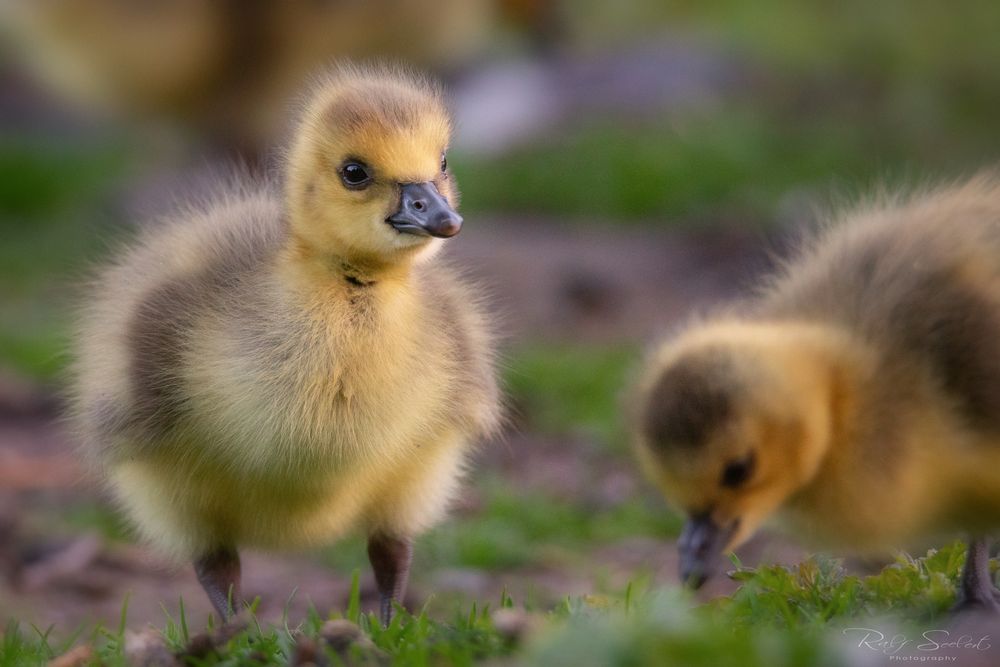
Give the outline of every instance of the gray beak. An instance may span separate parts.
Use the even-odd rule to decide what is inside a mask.
[[[431,182],[401,184],[400,208],[387,218],[387,222],[401,233],[442,238],[448,238],[456,235],[460,231],[463,220],[452,208]]]
[[[707,514],[691,515],[684,527],[678,542],[680,561],[680,575],[682,582],[697,590],[715,573],[719,557],[738,525],[735,521],[725,528],[719,526]]]

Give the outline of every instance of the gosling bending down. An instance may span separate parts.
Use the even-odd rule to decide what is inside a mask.
[[[657,348],[638,387],[635,415],[637,450],[645,470],[689,519],[680,541],[682,578],[699,585],[710,573],[717,553],[739,546],[771,515],[780,511],[796,533],[819,542],[865,551],[899,547],[963,530],[972,535],[959,604],[1000,610],[988,567],[987,534],[1000,528],[1000,180],[982,176],[962,185],[907,198],[890,199],[852,214],[814,239],[775,276],[756,299],[693,325]]]
[[[445,158],[451,128],[437,88],[422,79],[393,70],[341,68],[322,81],[313,92],[289,149],[282,198],[265,184],[244,184],[147,231],[100,274],[79,328],[74,409],[84,440],[104,471],[111,490],[144,537],[173,556],[194,560],[197,575],[218,613],[228,618],[240,600],[239,547],[305,547],[327,542],[358,526],[366,531],[385,623],[407,582],[413,537],[440,519],[454,494],[469,445],[497,425],[498,403],[490,330],[476,290],[434,257],[443,240],[460,231],[456,188]]]

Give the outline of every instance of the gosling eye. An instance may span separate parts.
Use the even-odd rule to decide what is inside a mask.
[[[441,169],[442,173],[446,172],[447,170],[448,164],[446,155],[442,152],[441,159]]]
[[[721,486],[729,488],[737,488],[745,483],[751,476],[753,472],[755,463],[755,457],[753,452],[752,452],[742,459],[728,462],[723,470],[720,481]]]
[[[373,178],[370,173],[368,167],[362,163],[357,161],[348,161],[339,170],[342,182],[348,189],[355,190],[360,190],[366,188],[373,182]]]

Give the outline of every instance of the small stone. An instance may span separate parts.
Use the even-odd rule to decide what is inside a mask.
[[[345,619],[338,619],[325,622],[320,631],[320,635],[329,646],[339,653],[345,651],[351,644],[362,642],[366,640],[371,643],[359,626]]]
[[[491,614],[491,619],[493,626],[497,633],[507,641],[513,643],[522,643],[540,624],[539,618],[525,611],[511,608],[501,608]]]
[[[126,663],[132,667],[175,667],[178,663],[175,657],[165,644],[162,635],[152,627],[139,632],[126,632],[124,651]]]
[[[217,648],[226,644],[237,635],[249,627],[249,621],[246,612],[241,612],[235,617],[226,622],[213,633],[203,632],[192,637],[188,644],[179,656],[183,660],[188,657],[200,659],[204,658],[215,652]]]
[[[347,659],[358,654],[370,659],[381,660],[388,657],[385,653],[376,647],[373,641],[363,632],[359,626],[345,619],[328,620],[320,629],[320,636],[328,646],[332,649],[342,658]]]
[[[296,642],[294,651],[290,663],[291,667],[320,667],[326,665],[326,659],[323,655],[317,642],[310,638],[303,636],[299,636]]]
[[[95,663],[97,657],[91,645],[80,645],[49,662],[49,667],[85,667]]]

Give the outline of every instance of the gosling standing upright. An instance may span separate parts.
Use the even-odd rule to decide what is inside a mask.
[[[239,547],[303,547],[327,542],[358,526],[369,532],[368,550],[381,598],[381,618],[387,623],[408,579],[413,537],[440,519],[455,491],[469,444],[497,425],[498,399],[490,331],[475,290],[434,257],[444,239],[458,234],[463,220],[455,211],[457,191],[445,158],[451,127],[437,87],[418,77],[387,68],[344,68],[332,72],[314,89],[288,151],[283,198],[265,184],[233,185],[204,205],[190,205],[168,222],[151,227],[99,276],[79,329],[76,369],[75,414],[87,446],[96,455],[114,495],[145,538],[176,557],[192,559],[199,579],[219,614],[229,617],[240,599]]]
[[[982,176],[963,185],[905,198],[889,199],[850,215],[808,244],[756,298],[738,309],[701,321],[662,345],[651,358],[637,395],[635,418],[639,456],[650,475],[690,518],[680,540],[682,577],[697,584],[707,577],[717,553],[746,541],[766,518],[780,509],[798,534],[860,551],[897,547],[963,530],[973,536],[960,592],[960,605],[1000,610],[988,567],[987,534],[1000,528],[1000,181]]]

